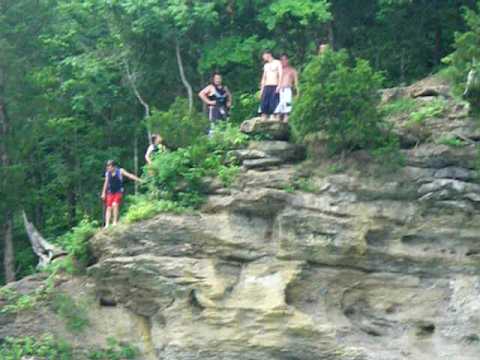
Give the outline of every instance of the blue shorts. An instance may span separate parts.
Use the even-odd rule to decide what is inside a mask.
[[[276,90],[278,86],[265,86],[263,90],[261,101],[261,113],[263,114],[270,115],[274,114],[278,106],[280,101],[280,97]]]

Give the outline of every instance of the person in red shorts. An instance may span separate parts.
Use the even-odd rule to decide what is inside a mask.
[[[124,189],[123,184],[123,178],[126,177],[132,180],[141,182],[141,179],[134,175],[117,166],[114,160],[109,160],[106,165],[105,181],[103,187],[101,198],[105,201],[106,206],[105,219],[105,228],[109,227],[113,212],[113,225],[117,225],[119,216],[119,209],[122,201]]]

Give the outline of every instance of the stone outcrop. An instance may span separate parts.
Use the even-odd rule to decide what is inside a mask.
[[[95,316],[109,316],[110,320],[136,318],[126,335],[124,325],[119,325],[119,337],[135,344],[142,350],[143,359],[192,360],[381,360],[440,359],[477,360],[480,352],[480,186],[475,168],[476,147],[469,116],[455,120],[454,129],[467,135],[470,140],[461,147],[437,144],[429,137],[403,150],[407,165],[393,174],[375,175],[365,162],[348,167],[341,173],[330,172],[328,159],[299,163],[305,156],[303,147],[279,141],[256,142],[234,154],[243,164],[243,173],[227,192],[215,187],[201,211],[179,215],[164,214],[148,221],[101,232],[90,241],[98,263],[88,269],[89,281],[78,289],[89,289]],[[452,119],[447,115],[436,119],[438,135],[452,131]],[[22,319],[11,319],[2,335],[20,328]],[[417,84],[416,94],[423,91]]]
[[[288,140],[289,136],[289,127],[287,123],[276,121],[264,121],[259,117],[257,117],[246,121],[242,123],[240,128],[242,132],[252,136],[260,136],[265,139],[272,140],[280,140],[284,141]]]

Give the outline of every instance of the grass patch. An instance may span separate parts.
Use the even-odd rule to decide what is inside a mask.
[[[426,120],[439,117],[444,114],[447,105],[445,100],[441,99],[436,99],[421,107],[415,111],[410,114],[410,118],[407,123],[407,126],[412,127],[418,125],[422,125]]]
[[[91,351],[88,355],[88,360],[125,360],[136,359],[139,354],[139,350],[132,345],[118,342],[115,338],[108,338],[108,345],[106,349],[96,350]]]
[[[128,224],[133,223],[144,220],[148,220],[161,213],[172,213],[179,214],[184,212],[188,210],[188,208],[182,206],[175,202],[167,200],[158,200],[150,198],[144,195],[142,196],[130,197],[131,204],[128,208],[128,210],[123,219],[124,222]]]
[[[73,298],[66,294],[62,293],[58,293],[53,295],[51,302],[52,310],[65,321],[66,326],[68,330],[75,333],[79,333],[83,331],[89,324],[87,308],[85,305],[78,304]]]
[[[0,346],[0,359],[5,360],[20,360],[32,357],[44,359],[59,360],[69,360],[73,359],[72,347],[66,342],[56,340],[52,335],[45,335],[39,339],[30,337],[14,338],[6,338]]]
[[[9,314],[7,313],[14,314],[26,311],[32,310],[40,300],[44,298],[46,293],[43,287],[36,290],[35,293],[26,295],[20,294],[16,291],[12,289],[8,288],[0,288],[0,298],[7,304],[0,308],[0,313]]]
[[[453,137],[444,136],[437,141],[437,144],[446,145],[451,147],[458,148],[466,146],[465,142],[460,139]]]
[[[394,101],[388,103],[384,105],[380,109],[383,115],[387,117],[402,114],[409,114],[413,112],[418,106],[417,102],[411,98],[401,98]]]

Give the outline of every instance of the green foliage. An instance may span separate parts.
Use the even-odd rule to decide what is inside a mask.
[[[3,360],[21,360],[27,357],[33,357],[41,359],[69,360],[73,359],[73,353],[70,345],[62,341],[58,341],[52,335],[46,335],[39,339],[30,337],[14,338],[6,338],[4,342],[0,345],[0,358]]]
[[[18,293],[14,290],[9,288],[0,288],[0,297],[6,304],[0,308],[0,313],[17,313],[33,309],[39,300],[41,296],[41,291],[37,291],[37,293],[30,295],[23,295]]]
[[[230,121],[234,124],[240,124],[244,121],[250,119],[258,114],[258,106],[259,102],[257,94],[251,93],[243,93],[235,98],[233,106]]]
[[[179,214],[187,210],[186,208],[182,207],[176,202],[161,199],[159,200],[149,196],[143,195],[137,195],[128,199],[130,203],[127,211],[123,218],[124,223],[134,223],[143,220],[147,220],[161,213],[175,213]]]
[[[329,11],[329,3],[325,0],[316,1],[308,0],[274,0],[271,5],[264,10],[261,16],[262,20],[266,23],[268,29],[273,30],[288,17],[292,17],[296,19],[301,26],[306,26],[312,23],[320,23],[325,22],[331,19],[331,14]]]
[[[87,308],[85,304],[79,304],[70,296],[66,294],[62,293],[54,293],[51,299],[51,304],[53,311],[61,317],[65,322],[67,329],[72,332],[78,333],[83,331],[89,324]]]
[[[219,177],[225,185],[231,183],[238,172],[234,157],[230,154],[231,150],[244,146],[247,141],[247,136],[241,133],[237,127],[226,124],[221,124],[213,131],[211,136],[198,139],[193,145],[170,152],[161,153],[156,156],[152,165],[148,170],[153,174],[148,179],[149,193],[155,198],[177,203],[177,208],[184,208],[197,207],[203,200],[203,194],[205,190],[204,180],[208,177]],[[154,207],[150,206],[146,211],[150,216],[154,211]]]
[[[468,30],[464,32],[459,32],[455,34],[455,44],[454,42],[455,51],[451,54],[443,59],[444,62],[449,65],[448,76],[453,80],[457,87],[456,86],[457,93],[462,93],[466,86],[468,72],[473,69],[477,74],[477,83],[480,66],[480,46],[480,23],[479,4],[477,1],[477,9],[464,8],[464,18],[468,28]],[[475,89],[477,98],[480,94],[480,89],[478,87]]]
[[[193,144],[199,137],[208,132],[209,122],[205,116],[197,112],[190,112],[188,108],[188,100],[181,98],[177,98],[168,111],[163,112],[155,110],[147,121],[149,127],[152,132],[160,134],[165,140],[167,148],[175,149],[185,147]]]
[[[391,135],[386,138],[383,144],[375,149],[372,150],[372,154],[375,162],[379,167],[381,173],[390,174],[395,172],[401,168],[405,166],[406,161],[405,156],[401,153],[400,148],[399,139]]]
[[[295,133],[300,139],[313,132],[324,131],[328,136],[331,149],[335,152],[352,150],[358,148],[370,148],[381,142],[383,137],[381,130],[383,124],[382,119],[377,109],[379,98],[378,92],[382,83],[382,75],[374,71],[365,60],[357,60],[354,65],[350,65],[347,53],[343,51],[339,52],[329,51],[323,55],[315,57],[308,65],[302,75],[302,96],[297,103],[292,116],[292,122]]]
[[[415,100],[410,98],[401,98],[383,105],[381,108],[381,112],[386,116],[392,116],[400,114],[409,114],[415,110],[418,106]]]
[[[91,351],[88,355],[88,359],[93,360],[119,360],[136,359],[139,353],[138,349],[132,346],[132,345],[120,343],[116,340],[112,338],[108,338],[108,348],[100,350],[95,350]]]
[[[466,146],[465,142],[455,137],[447,136],[445,136],[438,139],[437,143],[439,144],[446,145],[452,147],[459,148],[457,147],[462,147]]]
[[[407,124],[409,126],[419,125],[423,124],[426,120],[439,117],[445,112],[446,104],[445,100],[439,99],[430,102],[410,114],[410,118]]]
[[[316,186],[313,182],[311,178],[307,177],[298,177],[293,180],[291,184],[287,184],[284,189],[285,192],[292,193],[297,190],[300,191],[310,193],[316,193],[318,192],[318,188]]]
[[[98,222],[87,219],[84,219],[70,231],[55,240],[69,255],[65,258],[60,260],[53,264],[51,270],[57,270],[61,268],[69,273],[73,273],[77,271],[82,271],[88,264],[91,258],[90,251],[88,245],[88,240],[98,231]]]

